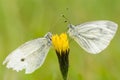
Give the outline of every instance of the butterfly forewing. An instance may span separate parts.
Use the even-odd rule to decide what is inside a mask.
[[[26,73],[31,73],[41,66],[43,63],[50,48],[51,44],[51,42],[47,39],[49,38],[47,38],[43,37],[45,38],[40,38],[33,40],[29,41],[25,43],[15,50],[10,54],[9,54],[3,63],[3,64],[7,63],[7,67],[9,68],[13,68],[14,70],[19,71],[25,69],[26,71]]]
[[[91,53],[95,54],[100,52],[106,48],[109,44],[116,32],[117,28],[117,24],[111,21],[104,20],[102,21],[96,21],[84,23],[80,25],[75,26],[75,27],[72,25],[70,25],[68,32],[71,37],[86,51],[90,53]]]

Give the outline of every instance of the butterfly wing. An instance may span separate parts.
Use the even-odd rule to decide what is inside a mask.
[[[106,48],[107,47],[114,36],[117,30],[117,26],[118,26],[117,24],[111,21],[103,20],[99,21],[88,22],[80,25],[75,26],[70,24],[69,28],[68,33],[82,48],[86,51],[90,53],[96,54],[100,52]]]
[[[51,45],[48,39],[46,38],[40,38],[33,40],[29,41],[22,45],[10,54],[9,54],[3,63],[3,64],[7,63],[7,68],[14,68],[12,69],[17,71],[17,72],[21,70],[25,69],[25,73],[27,74],[31,73],[41,66],[43,63],[49,50]]]

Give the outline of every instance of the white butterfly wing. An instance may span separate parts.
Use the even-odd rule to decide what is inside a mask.
[[[99,21],[88,22],[80,25],[75,26],[70,24],[68,32],[71,37],[86,51],[89,53],[95,54],[99,53],[107,47],[114,36],[117,30],[118,25],[115,23],[111,21],[103,20]]]
[[[21,70],[25,69],[25,73],[27,74],[31,73],[41,66],[43,63],[50,48],[51,44],[47,38],[40,38],[33,40],[29,41],[22,45],[14,51],[9,55],[7,57],[3,63],[3,64],[7,63],[7,68],[14,68],[12,69],[17,71],[17,72]]]

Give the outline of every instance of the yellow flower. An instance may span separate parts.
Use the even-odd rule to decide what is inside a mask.
[[[58,57],[60,68],[62,75],[64,80],[67,80],[68,69],[69,65],[69,55],[68,57],[69,53],[69,45],[67,37],[67,34],[65,33],[61,33],[63,34],[57,35],[57,34],[52,36],[52,43],[56,51],[56,53]]]
[[[65,52],[69,50],[69,45],[67,35],[66,33],[62,33],[61,35],[60,33],[60,36],[56,34],[52,36],[52,43],[56,51],[60,53],[61,54],[63,52]]]

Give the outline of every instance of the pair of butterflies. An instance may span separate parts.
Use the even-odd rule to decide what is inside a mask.
[[[73,38],[83,49],[89,53],[95,54],[99,53],[107,47],[114,36],[117,30],[118,25],[115,23],[111,21],[105,20],[99,20],[101,21],[96,21],[84,23],[79,25],[75,26],[71,24],[69,24],[69,28],[67,32],[71,38]],[[25,73],[28,74],[33,72],[40,67],[43,63],[52,44],[51,41],[52,34],[49,31],[44,37],[32,40],[25,43],[19,47],[10,54],[7,57],[3,63],[3,64],[7,63],[7,68],[12,68],[12,69],[17,71],[17,72],[22,70],[25,69]]]

